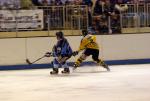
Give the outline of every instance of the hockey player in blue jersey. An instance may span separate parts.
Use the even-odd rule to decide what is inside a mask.
[[[52,63],[53,65],[53,71],[50,72],[50,74],[58,74],[59,72],[59,68],[61,67],[65,69],[61,72],[64,73],[70,73],[69,67],[66,62],[71,56],[72,54],[72,50],[69,44],[69,43],[65,37],[64,39],[64,35],[63,32],[59,31],[61,32],[56,32],[57,43],[55,44],[52,51],[53,51],[52,53],[48,52],[44,55],[48,57],[51,55],[53,55],[55,57]]]

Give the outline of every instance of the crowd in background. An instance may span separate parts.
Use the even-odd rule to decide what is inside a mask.
[[[10,8],[14,7],[15,8],[21,9],[19,8],[25,9],[29,9],[33,7],[33,8],[37,6],[50,6],[67,5],[87,5],[88,7],[88,15],[89,25],[87,26],[94,26],[94,30],[95,29],[101,33],[120,33],[120,20],[118,20],[120,16],[119,15],[120,12],[119,11],[115,9],[115,5],[118,4],[142,3],[150,3],[150,0],[96,0],[93,2],[94,0],[0,0],[0,9]],[[111,21],[109,24],[108,21],[111,20]],[[111,26],[111,28],[108,27]]]
[[[93,5],[93,1],[97,1],[96,2],[100,1],[104,2],[107,0],[0,0],[0,7],[3,7],[9,5],[13,6],[13,5],[17,6],[16,5],[21,8],[23,7],[21,6],[27,6],[31,7],[31,5],[38,6],[45,6],[60,5],[75,5],[73,4],[78,5],[80,4],[92,6]],[[150,0],[109,0],[111,4],[120,3],[118,4],[125,3],[150,3]]]
[[[93,1],[90,0],[0,0],[0,7],[4,7],[9,5],[10,6],[17,6],[21,8],[24,8],[26,6],[27,7],[31,7],[31,5],[38,6],[47,6],[62,5],[69,5],[76,4],[76,5],[83,4],[87,4],[87,5]]]

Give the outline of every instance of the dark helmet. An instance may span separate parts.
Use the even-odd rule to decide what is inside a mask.
[[[62,39],[63,37],[64,39],[64,35],[63,32],[59,31],[61,32],[56,32],[56,37],[58,37]]]
[[[82,35],[85,36],[89,33],[88,32],[87,30],[82,30]]]
[[[82,30],[82,35],[85,36],[88,34],[96,34],[95,29],[91,27],[90,27],[86,30]]]
[[[96,34],[95,29],[91,27],[89,27],[87,31],[89,35],[90,34]]]

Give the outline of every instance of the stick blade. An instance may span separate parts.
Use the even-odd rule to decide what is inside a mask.
[[[30,59],[26,59],[26,61],[29,65],[33,64],[28,60]]]

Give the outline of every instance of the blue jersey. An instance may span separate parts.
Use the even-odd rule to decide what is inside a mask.
[[[72,53],[72,48],[70,46],[68,41],[66,41],[68,40],[64,38],[58,41],[57,42],[57,43],[54,48],[53,50],[54,54],[54,55],[58,57],[59,56],[66,57],[70,57]]]

